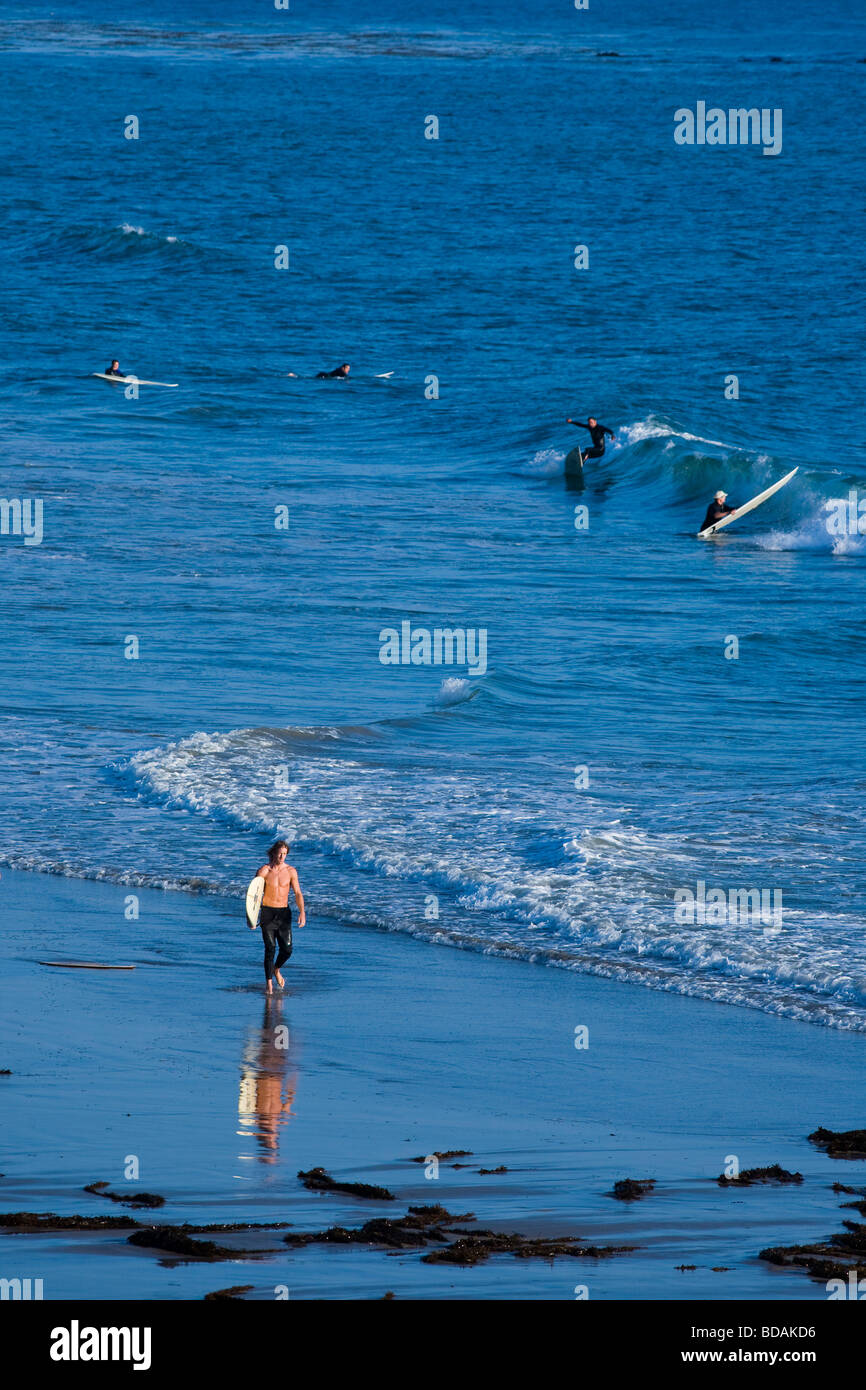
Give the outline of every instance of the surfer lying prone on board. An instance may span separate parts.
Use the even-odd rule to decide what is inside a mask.
[[[268,863],[260,868],[256,876],[265,880],[259,924],[264,942],[264,969],[267,993],[272,995],[274,977],[281,989],[285,982],[279,968],[289,959],[292,952],[292,916],[288,901],[289,890],[293,891],[299,914],[298,925],[301,929],[305,924],[305,906],[296,869],[285,861],[290,846],[283,840],[277,840],[268,851]],[[275,956],[277,942],[280,952]]]
[[[718,490],[708,508],[700,529],[702,531],[720,521],[722,517],[736,510],[734,506],[726,505],[725,500],[728,494],[722,490]]]
[[[322,371],[317,373],[315,379],[345,379],[350,375],[350,364],[345,363],[329,372]],[[297,378],[298,374],[290,370],[285,376],[292,378]],[[391,373],[386,374],[391,376]]]
[[[615,436],[611,430],[604,426],[599,424],[595,417],[589,415],[587,424],[567,418],[567,423],[589,430],[593,446],[582,454],[584,460],[588,458],[601,458],[605,452],[605,435],[609,435],[613,443]]]

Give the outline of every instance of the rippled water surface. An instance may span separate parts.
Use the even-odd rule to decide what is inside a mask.
[[[348,920],[852,1028],[866,1028],[863,863],[866,536],[828,531],[827,501],[864,488],[862,232],[851,214],[866,192],[858,141],[866,43],[858,6],[830,4],[819,31],[806,4],[708,7],[616,4],[579,13],[559,3],[383,4],[359,19],[357,5],[132,4],[112,12],[81,1],[2,7],[3,317],[4,497],[43,500],[43,543],[0,537],[3,648],[1,857],[7,865],[228,893],[241,888],[275,830],[290,835],[311,906]],[[697,103],[783,109],[784,151],[675,146],[673,111]],[[381,632],[402,625],[486,631],[485,668],[381,663]],[[782,922],[677,920],[675,894],[698,886],[782,893]],[[780,495],[709,544],[693,536],[716,487],[743,502],[798,464],[800,472]],[[578,486],[563,464],[589,412],[617,433]],[[113,357],[140,378],[179,383],[139,394],[90,378]],[[347,383],[312,379],[343,360],[353,364]],[[589,246],[589,270],[574,270],[575,245]],[[728,374],[739,377],[739,400],[724,399]],[[128,115],[139,118],[139,140],[123,138]]]

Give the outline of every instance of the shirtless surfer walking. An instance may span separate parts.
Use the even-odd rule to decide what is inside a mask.
[[[298,928],[305,926],[305,906],[296,869],[285,861],[290,846],[283,840],[277,840],[268,851],[268,863],[259,869],[256,876],[265,880],[259,924],[264,942],[264,967],[267,994],[272,994],[274,977],[281,989],[285,982],[279,968],[289,959],[292,952],[292,915],[288,901],[289,891],[293,892],[299,913]],[[280,950],[276,955],[277,942]]]

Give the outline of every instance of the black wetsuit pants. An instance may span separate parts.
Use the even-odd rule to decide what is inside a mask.
[[[268,906],[262,906],[260,916],[260,926],[265,947],[264,962],[264,969],[266,980],[271,980],[274,974],[292,955],[292,916],[290,907],[277,908]],[[275,956],[277,944],[279,942],[279,953]]]
[[[605,452],[605,444],[601,444],[582,451],[582,456],[584,460],[591,458],[598,458],[603,456]]]

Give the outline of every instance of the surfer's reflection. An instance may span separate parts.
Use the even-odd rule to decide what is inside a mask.
[[[263,1022],[260,1030],[251,1028],[242,1057],[238,1110],[241,1135],[254,1135],[262,1152],[258,1156],[261,1162],[277,1162],[280,1132],[291,1116],[297,1082],[297,1072],[291,1061],[291,1041],[289,1028],[282,1018],[284,998],[279,995],[265,997]]]
[[[565,491],[581,493],[586,491],[596,498],[605,496],[611,488],[613,480],[610,475],[605,476],[594,470],[590,476],[584,468],[570,469],[566,467],[564,474]]]

